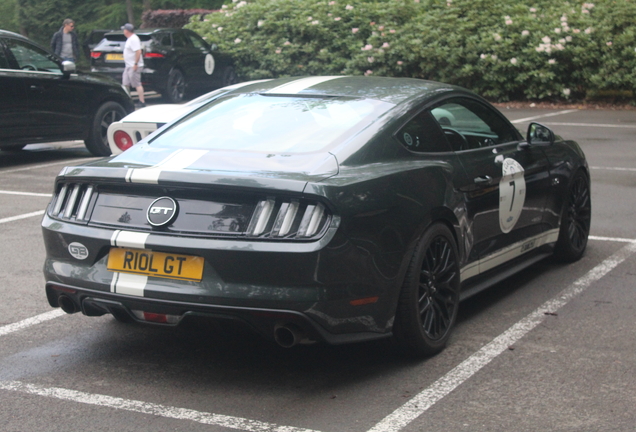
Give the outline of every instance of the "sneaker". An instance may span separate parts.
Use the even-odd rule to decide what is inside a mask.
[[[136,108],[142,108],[146,107],[146,104],[142,102],[137,102],[135,105]]]

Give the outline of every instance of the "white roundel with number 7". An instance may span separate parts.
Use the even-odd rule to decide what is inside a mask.
[[[525,200],[526,190],[526,186],[523,167],[515,160],[507,157],[503,162],[502,167],[502,177],[499,186],[499,221],[502,232],[507,233],[513,229],[521,214]]]

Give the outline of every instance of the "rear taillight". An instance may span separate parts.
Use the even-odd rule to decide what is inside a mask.
[[[164,58],[165,56],[164,54],[153,52],[147,52],[144,54],[144,58]]]
[[[296,200],[287,200],[277,203],[274,197],[259,201],[255,209],[246,232],[247,236],[277,238],[300,239],[308,239],[320,234],[328,223],[329,216],[324,205],[320,203],[302,203]]]
[[[113,136],[115,144],[118,148],[124,151],[128,149],[134,145],[133,141],[129,134],[120,130],[115,132]]]
[[[97,52],[93,51],[90,54],[91,58],[96,59],[100,58],[102,53],[101,52]]]

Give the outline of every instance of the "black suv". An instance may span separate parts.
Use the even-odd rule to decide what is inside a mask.
[[[142,43],[144,67],[142,74],[142,84],[145,90],[153,90],[162,94],[167,101],[174,103],[182,102],[186,95],[193,96],[218,88],[236,83],[236,74],[230,57],[218,51],[216,45],[210,45],[193,31],[185,29],[139,29],[135,31]],[[91,70],[120,80],[124,69],[123,50],[126,40],[122,31],[104,34],[104,38],[91,52]]]
[[[111,153],[107,138],[107,130],[110,123],[119,120],[134,110],[134,105],[127,90],[109,78],[93,74],[77,72],[74,62],[64,61],[46,49],[15,33],[0,30],[0,150],[18,150],[30,143],[73,140],[84,140],[88,151],[97,156],[105,156]]]

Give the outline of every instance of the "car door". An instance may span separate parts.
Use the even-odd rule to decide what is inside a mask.
[[[544,210],[547,196],[550,192],[549,162],[540,147],[518,145],[524,140],[517,130],[493,108],[478,100],[467,97],[455,97],[436,104],[431,110],[455,151],[466,174],[463,183],[455,185],[464,196],[472,241],[471,257],[479,260],[479,273],[483,273],[540,245],[542,232],[546,229],[544,223]]]
[[[213,76],[214,72],[217,71],[217,58],[213,55],[212,48],[197,34],[191,31],[184,31],[184,33],[196,49],[201,53],[203,61],[203,74],[201,74],[201,86],[208,88],[214,87]],[[215,77],[219,76],[218,72]]]
[[[62,73],[60,61],[50,53],[35,45],[24,40],[8,38],[6,42],[8,51],[17,65],[17,73],[24,81],[28,103],[28,114],[30,118],[29,135],[36,137],[48,137],[52,139],[69,138],[82,138],[86,128],[86,119],[89,113],[86,112],[88,98],[91,97],[89,88],[70,77],[66,76]]]
[[[188,84],[190,88],[203,86],[207,77],[209,76],[206,72],[206,58],[209,62],[208,56],[211,56],[207,47],[195,46],[185,30],[173,33],[173,44],[179,51],[179,62],[185,73]],[[207,67],[209,69],[209,64]]]
[[[20,71],[16,70],[5,50],[5,46],[4,39],[0,39],[0,145],[5,145],[12,142],[20,141],[29,136],[29,127],[28,104],[24,77]]]

